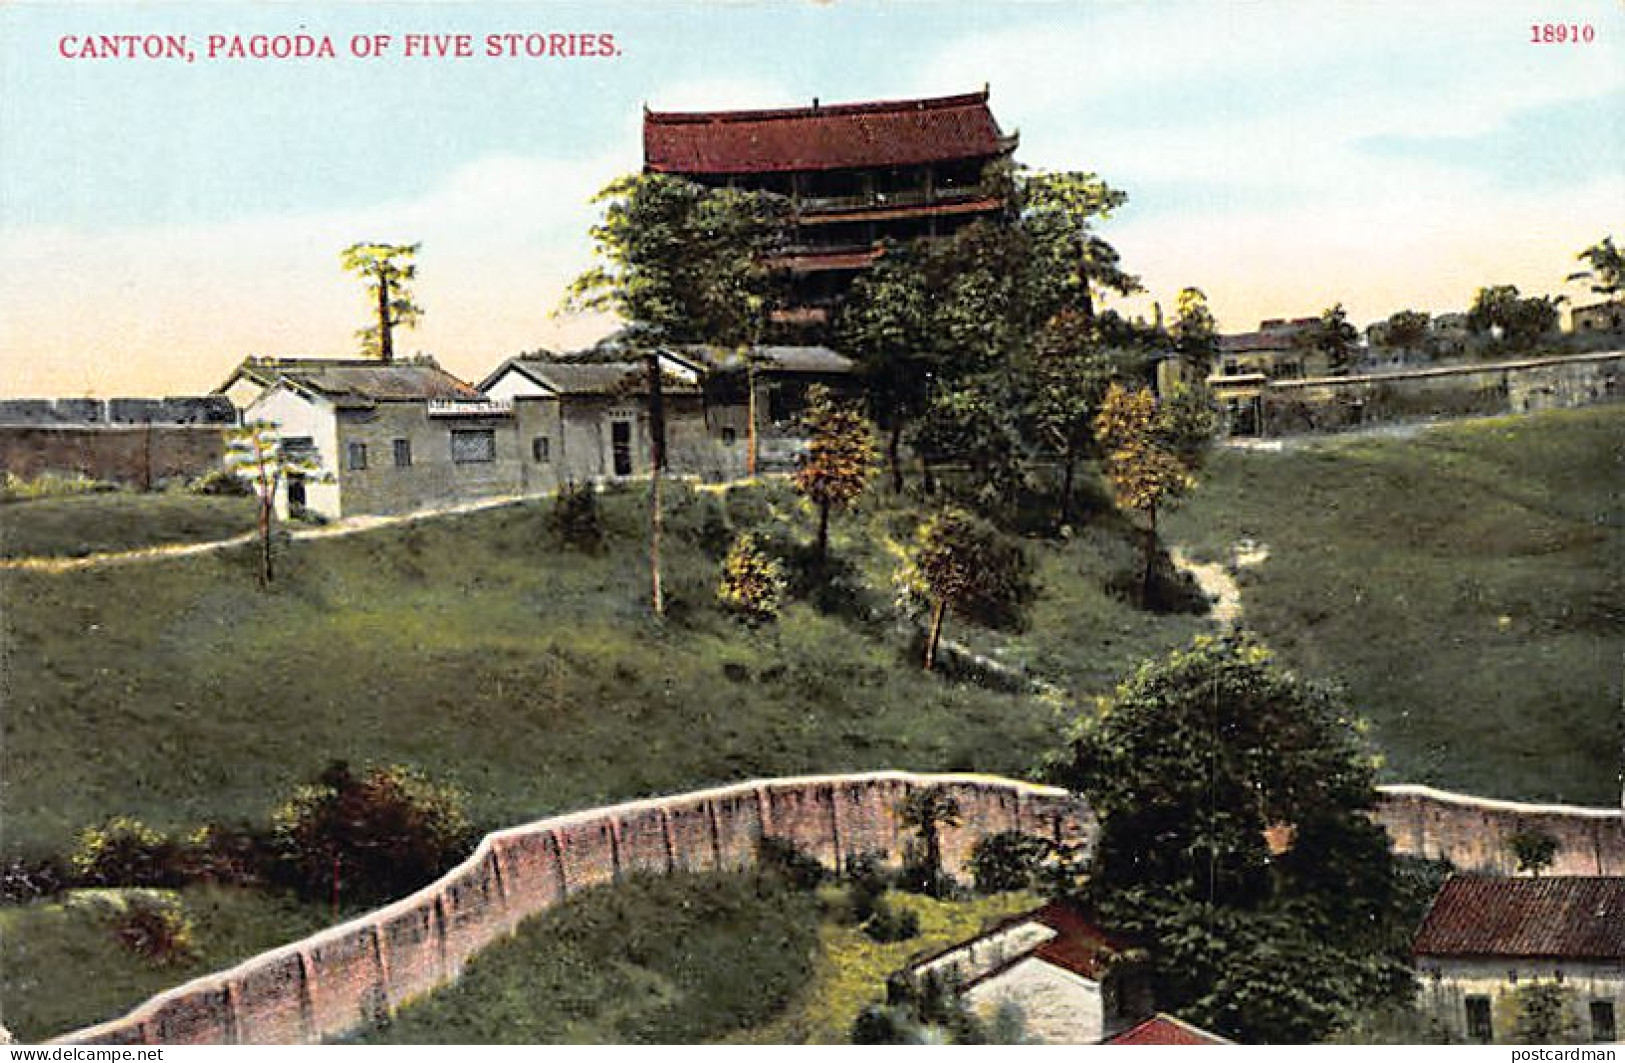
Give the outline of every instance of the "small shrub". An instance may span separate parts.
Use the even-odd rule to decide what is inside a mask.
[[[747,533],[736,539],[723,564],[723,577],[717,593],[724,605],[741,616],[757,622],[775,619],[780,611],[786,585],[783,568],[778,560],[766,552],[754,535]]]
[[[82,473],[65,474],[43,473],[32,479],[25,479],[7,471],[0,487],[0,501],[16,501],[70,496],[91,493],[111,492],[117,490],[116,485],[91,478]]]
[[[1021,890],[1030,887],[1042,861],[1051,846],[1043,839],[1017,831],[1007,831],[982,838],[973,848],[970,865],[976,889],[987,894]]]
[[[253,488],[246,479],[224,469],[215,469],[195,478],[186,485],[187,491],[193,494],[207,496],[245,497],[253,495]]]
[[[100,826],[84,828],[70,857],[70,869],[76,882],[83,885],[140,887],[175,886],[185,881],[181,847],[165,835],[149,828],[133,817],[113,817]]]
[[[864,853],[851,856],[847,860],[845,875],[847,883],[847,916],[852,924],[865,924],[880,908],[884,894],[889,887],[889,877],[881,863],[880,855],[876,853]]]
[[[862,927],[866,936],[879,943],[892,943],[912,939],[920,933],[920,919],[913,910],[901,909],[879,897],[874,903],[872,913]]]
[[[604,547],[605,533],[604,520],[597,493],[592,484],[570,482],[559,488],[550,517],[550,528],[564,545],[589,553],[600,551]]]
[[[116,938],[127,950],[156,965],[173,966],[195,958],[196,952],[193,943],[194,926],[178,900],[136,893],[128,897],[122,909],[114,916],[113,929]]]
[[[1551,866],[1560,847],[1558,839],[1550,834],[1537,829],[1523,829],[1513,834],[1508,840],[1508,848],[1517,861],[1517,869],[1521,872],[1528,872],[1537,876]]]
[[[0,867],[0,904],[24,904],[60,893],[67,885],[67,874],[54,857],[46,857],[41,859],[13,858]]]
[[[303,786],[273,814],[273,837],[282,870],[296,890],[308,898],[345,897],[373,901],[400,896],[435,879],[465,854],[472,836],[460,791],[434,783],[401,765],[374,767],[358,776],[343,762],[334,762],[314,785]]]
[[[927,1043],[924,1030],[907,1007],[901,1006],[872,1004],[862,1010],[854,1021],[850,1034],[853,1045],[917,1045]]]
[[[758,864],[763,872],[784,882],[796,890],[809,891],[815,889],[827,879],[828,873],[821,863],[789,839],[780,837],[764,836],[758,844]]]

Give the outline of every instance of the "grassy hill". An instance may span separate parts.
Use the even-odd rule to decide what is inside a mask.
[[[1440,426],[1410,439],[1330,439],[1280,453],[1227,451],[1216,456],[1195,499],[1165,522],[1169,539],[1190,543],[1210,559],[1223,558],[1238,538],[1255,538],[1270,550],[1264,564],[1239,570],[1246,618],[1289,663],[1344,684],[1386,757],[1386,777],[1501,797],[1608,805],[1618,800],[1625,713],[1622,709],[1625,641],[1625,406],[1606,406]]]

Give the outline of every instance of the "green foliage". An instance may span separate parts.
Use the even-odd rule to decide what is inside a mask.
[[[746,533],[735,540],[723,563],[723,577],[718,589],[718,597],[725,606],[747,619],[758,621],[773,620],[778,616],[786,588],[786,581],[782,564],[764,549],[756,536]]]
[[[240,497],[203,497],[184,492],[99,492],[42,496],[28,501],[0,504],[0,557],[74,557],[236,537],[254,528],[256,504]]]
[[[972,850],[970,865],[976,889],[983,894],[1030,889],[1040,868],[1054,848],[1046,839],[1012,830],[986,836],[978,840]]]
[[[830,873],[816,858],[803,850],[791,839],[776,836],[764,835],[759,841],[757,849],[757,864],[762,874],[783,882],[790,888],[802,892],[812,891],[828,879]]]
[[[20,477],[7,470],[0,481],[0,502],[68,497],[114,491],[117,485],[96,480],[81,473],[68,474],[42,473],[30,479]]]
[[[344,762],[333,762],[315,784],[302,786],[273,815],[274,842],[293,885],[306,897],[380,901],[400,896],[434,879],[466,854],[473,837],[463,807],[463,794],[448,786],[432,783],[417,772],[399,765],[373,767],[358,776]]]
[[[1168,331],[1180,357],[1192,370],[1197,380],[1204,380],[1210,374],[1218,352],[1217,323],[1208,305],[1206,295],[1200,288],[1188,287],[1181,290],[1177,298],[1175,317]]]
[[[1003,536],[991,524],[963,510],[950,507],[930,516],[918,526],[914,546],[898,580],[906,592],[938,603],[957,616],[992,628],[1017,629],[1022,625],[1024,608],[1037,594],[1030,561],[1020,544]]]
[[[909,940],[918,936],[920,932],[920,919],[913,910],[896,908],[882,898],[875,901],[873,910],[867,920],[862,923],[863,932],[872,940],[879,943],[892,943]]]
[[[819,513],[817,551],[820,558],[827,553],[828,527],[831,512],[851,508],[862,494],[872,473],[874,450],[869,427],[857,411],[835,401],[827,387],[815,385],[808,389],[808,406],[803,418],[803,427],[807,434],[807,448],[792,478],[795,490],[810,501]]]
[[[180,847],[169,837],[148,827],[132,817],[115,816],[99,826],[88,827],[81,831],[74,849],[69,858],[69,867],[76,881],[88,885],[113,886],[153,886],[176,885],[180,879]]]
[[[373,312],[374,324],[355,332],[364,356],[391,362],[394,356],[393,335],[397,327],[414,328],[424,312],[414,303],[409,284],[416,279],[416,266],[413,261],[422,244],[394,245],[373,242],[358,242],[342,251],[340,257],[342,268],[363,278],[368,289],[369,309]]]
[[[245,479],[225,469],[214,469],[194,479],[187,484],[187,490],[194,494],[206,496],[247,497],[254,495],[254,489]]]
[[[1515,285],[1494,285],[1479,289],[1468,314],[1468,327],[1475,335],[1497,330],[1504,345],[1517,351],[1533,347],[1540,338],[1556,329],[1559,319],[1558,305],[1563,301],[1562,297],[1539,296],[1523,297]]]
[[[1579,1020],[1576,994],[1573,988],[1556,982],[1535,981],[1521,985],[1510,994],[1513,1017],[1513,1043],[1531,1045],[1581,1043],[1585,1040]]]
[[[598,553],[604,548],[606,531],[597,491],[593,484],[569,481],[558,489],[549,518],[550,528],[561,544],[587,553]]]
[[[1094,716],[1082,719],[1068,759],[1056,767],[1055,779],[1084,794],[1103,821],[1088,891],[1114,930],[1150,941],[1159,1005],[1244,1041],[1299,1041],[1323,1036],[1353,1002],[1393,988],[1396,959],[1390,955],[1395,879],[1386,835],[1366,817],[1375,802],[1374,762],[1352,717],[1336,693],[1277,667],[1268,651],[1248,637],[1199,638],[1190,649],[1141,667]],[[1291,828],[1288,848],[1272,855],[1264,831],[1279,824]]]
[[[846,916],[848,921],[861,926],[877,911],[890,884],[890,878],[882,865],[882,854],[873,852],[850,855],[842,872],[846,890]]]
[[[1568,281],[1587,280],[1593,281],[1589,289],[1593,292],[1612,299],[1618,297],[1625,288],[1625,254],[1616,247],[1611,235],[1579,253],[1577,259],[1587,262],[1590,268],[1570,275]]]
[[[983,374],[944,388],[934,396],[915,432],[914,445],[933,463],[962,463],[968,467],[965,478],[948,483],[948,493],[979,513],[1002,516],[1010,512],[1029,485],[1024,463],[1024,447],[1013,412],[1019,407],[1019,400],[1011,391],[1008,379],[1001,374]]]
[[[1390,315],[1386,321],[1385,336],[1386,346],[1407,350],[1417,350],[1425,348],[1432,337],[1431,317],[1427,312],[1411,310],[1401,310]]]
[[[1331,371],[1335,374],[1346,373],[1351,365],[1358,338],[1358,331],[1347,321],[1347,314],[1342,304],[1338,303],[1323,312],[1313,335],[1315,348],[1326,354]]]
[[[899,883],[906,889],[937,898],[949,896],[954,892],[954,881],[944,868],[941,843],[941,829],[961,824],[961,811],[956,799],[945,790],[934,787],[924,787],[910,791],[896,808],[899,824],[917,833],[920,845],[909,857]]]
[[[137,893],[128,896],[113,918],[112,927],[114,935],[122,947],[137,956],[157,966],[177,966],[195,958],[197,954],[194,923],[178,900],[168,896]]]
[[[1546,832],[1536,829],[1524,829],[1513,834],[1508,840],[1508,848],[1516,859],[1518,870],[1536,875],[1550,867],[1560,847],[1559,839]]]

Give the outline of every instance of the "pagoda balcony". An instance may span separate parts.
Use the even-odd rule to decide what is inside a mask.
[[[798,211],[803,215],[865,211],[873,209],[925,206],[955,203],[982,198],[991,198],[989,190],[980,185],[939,188],[933,190],[915,189],[884,191],[842,196],[818,196],[802,195],[795,200]]]

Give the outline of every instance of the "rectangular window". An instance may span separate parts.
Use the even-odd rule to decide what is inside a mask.
[[[1596,1042],[1606,1042],[1611,1043],[1617,1040],[1617,1029],[1614,1002],[1606,1000],[1592,1000],[1589,1005],[1591,1024],[1592,1040]]]
[[[1466,1032],[1469,1040],[1479,1043],[1491,1043],[1493,1039],[1490,998],[1486,996],[1467,996],[1465,1000]]]
[[[495,439],[494,430],[488,429],[477,430],[459,430],[451,432],[451,455],[454,462],[460,464],[495,462]]]
[[[533,460],[537,463],[546,463],[550,461],[550,441],[548,437],[540,436],[533,438],[532,445]]]
[[[365,443],[352,442],[347,444],[346,451],[346,469],[353,471],[364,470],[368,467],[367,454],[367,447]]]
[[[411,443],[409,439],[394,439],[393,444],[394,464],[398,467],[408,467],[412,465],[412,456]]]

